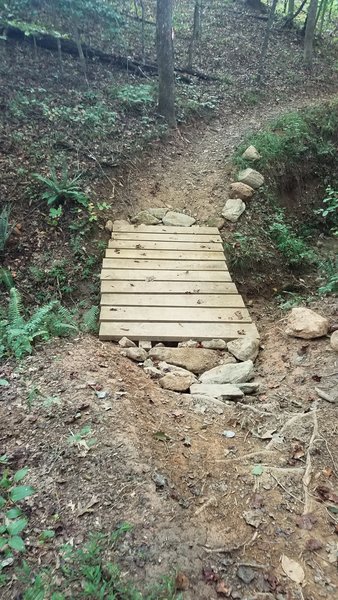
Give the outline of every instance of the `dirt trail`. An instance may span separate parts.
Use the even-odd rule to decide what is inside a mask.
[[[140,210],[155,206],[171,207],[175,210],[181,210],[193,216],[199,221],[207,221],[210,217],[219,216],[227,198],[227,187],[231,170],[229,160],[235,148],[249,132],[258,129],[269,120],[290,111],[321,102],[332,97],[321,94],[318,98],[299,97],[299,92],[297,97],[283,104],[269,102],[265,105],[226,111],[208,125],[186,127],[181,137],[175,136],[165,146],[159,145],[159,152],[154,151],[135,168],[131,169],[125,187],[120,191],[117,200],[121,202],[120,217],[132,216]]]

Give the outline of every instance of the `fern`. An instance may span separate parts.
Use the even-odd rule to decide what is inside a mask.
[[[25,320],[21,297],[16,288],[12,287],[10,291],[10,295],[7,318],[0,321],[0,357],[6,355],[14,355],[18,360],[24,356],[32,353],[34,342],[38,339],[46,341],[55,336],[67,336],[77,332],[77,328],[73,323],[73,317],[65,308],[60,305],[58,301],[52,301],[36,310],[27,321]]]
[[[0,283],[3,284],[8,291],[13,287],[14,287],[14,282],[13,278],[8,269],[6,269],[2,267],[1,269],[0,267]]]
[[[82,319],[82,325],[81,327],[82,331],[86,332],[97,333],[98,331],[98,327],[99,307],[94,305],[84,313]]]

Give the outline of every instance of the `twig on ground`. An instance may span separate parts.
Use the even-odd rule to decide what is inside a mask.
[[[334,398],[324,391],[318,388],[315,388],[315,390],[319,397],[325,400],[330,403],[335,404],[337,404],[337,402]]]
[[[310,413],[312,412],[309,412],[305,413],[297,413],[294,415],[289,419],[284,424],[278,434],[280,437],[288,427],[300,419],[307,417],[312,414]],[[269,449],[274,445],[275,441],[273,438],[267,445],[266,447],[267,451]]]
[[[275,480],[278,486],[282,489],[295,500],[300,503],[304,504],[304,501],[293,494],[283,486],[279,480],[271,473],[270,472],[271,477]]]
[[[304,507],[303,514],[311,513],[312,503],[311,496],[308,489],[311,481],[312,469],[311,451],[316,440],[318,435],[318,421],[317,417],[318,405],[318,401],[315,401],[313,410],[309,413],[313,415],[313,429],[309,444],[307,450],[305,468],[305,472],[303,478],[304,500]]]
[[[259,532],[255,531],[252,537],[239,544],[232,546],[228,548],[220,547],[222,548],[210,548],[206,546],[202,546],[207,552],[212,553],[230,553],[236,551],[253,543],[257,537]]]
[[[224,462],[232,462],[240,460],[240,461],[249,458],[254,457],[258,455],[267,454],[274,454],[278,451],[276,450],[269,450],[264,449],[256,451],[240,456],[236,457],[233,457],[227,461]]]
[[[207,501],[195,511],[194,515],[197,516],[203,511],[207,508],[212,505],[217,505],[217,502],[215,497],[213,496],[207,500]]]

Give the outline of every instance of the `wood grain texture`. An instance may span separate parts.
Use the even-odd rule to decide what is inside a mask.
[[[183,296],[194,294],[237,294],[237,289],[234,283],[230,282],[219,282],[201,281],[195,282],[173,281],[168,282],[156,281],[143,281],[101,280],[101,294],[109,293],[132,294],[137,294],[141,297],[150,295],[154,296],[158,294],[162,295],[166,294],[169,298],[171,294],[179,294]]]
[[[156,307],[198,307],[221,308],[244,308],[244,302],[239,294],[183,294],[168,294],[126,293],[102,293],[101,300],[101,306],[132,306],[136,307],[141,306]]]
[[[254,324],[220,323],[170,323],[110,322],[103,322],[100,326],[100,330],[99,335],[101,340],[118,340],[122,337],[125,336],[132,340],[147,340],[169,342],[178,342],[184,340],[194,339],[199,341],[217,338],[226,340],[227,341],[238,338],[244,335],[251,335],[259,338],[256,326]]]
[[[195,307],[197,308],[185,307],[131,306],[124,307],[120,306],[101,306],[100,321],[122,321],[157,322],[174,322],[178,323],[187,322],[202,322],[207,323],[230,322],[249,323],[251,322],[250,316],[247,309],[235,308],[223,308]]]

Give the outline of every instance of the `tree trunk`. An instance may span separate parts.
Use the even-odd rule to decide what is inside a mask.
[[[295,4],[295,0],[289,0],[288,5],[288,14],[290,18],[294,13]]]
[[[79,33],[78,27],[75,25],[73,29],[74,33],[74,38],[77,48],[80,62],[86,82],[88,83],[87,76],[87,69],[86,60],[84,55],[82,46]]]
[[[145,63],[145,11],[144,0],[140,0],[141,8],[141,20],[142,18],[141,27],[141,37],[142,51],[141,49],[143,63]]]
[[[316,24],[316,20],[318,5],[318,0],[310,0],[310,3],[308,11],[306,27],[305,31],[304,48],[304,58],[305,66],[310,69],[312,68],[313,54],[313,47],[315,30]]]
[[[267,25],[263,41],[261,53],[257,75],[257,84],[261,84],[264,72],[264,68],[267,51],[272,28],[275,15],[276,8],[278,0],[273,0],[271,8],[269,14]]]
[[[60,68],[61,72],[63,72],[62,52],[61,41],[59,37],[57,37],[57,44],[58,56]]]
[[[170,127],[176,127],[175,108],[175,89],[174,66],[172,31],[172,0],[157,0],[157,57],[159,77],[158,102],[158,107],[159,113],[163,116]]]
[[[320,15],[319,34],[321,36],[323,31],[324,23],[325,18],[328,6],[328,0],[322,0],[320,7],[320,11],[318,13],[318,19]]]
[[[188,68],[192,68],[193,64],[193,58],[194,50],[196,42],[200,39],[201,27],[201,0],[195,0],[194,14],[193,25],[193,29],[191,39],[189,44],[188,53],[188,59],[187,64]]]

